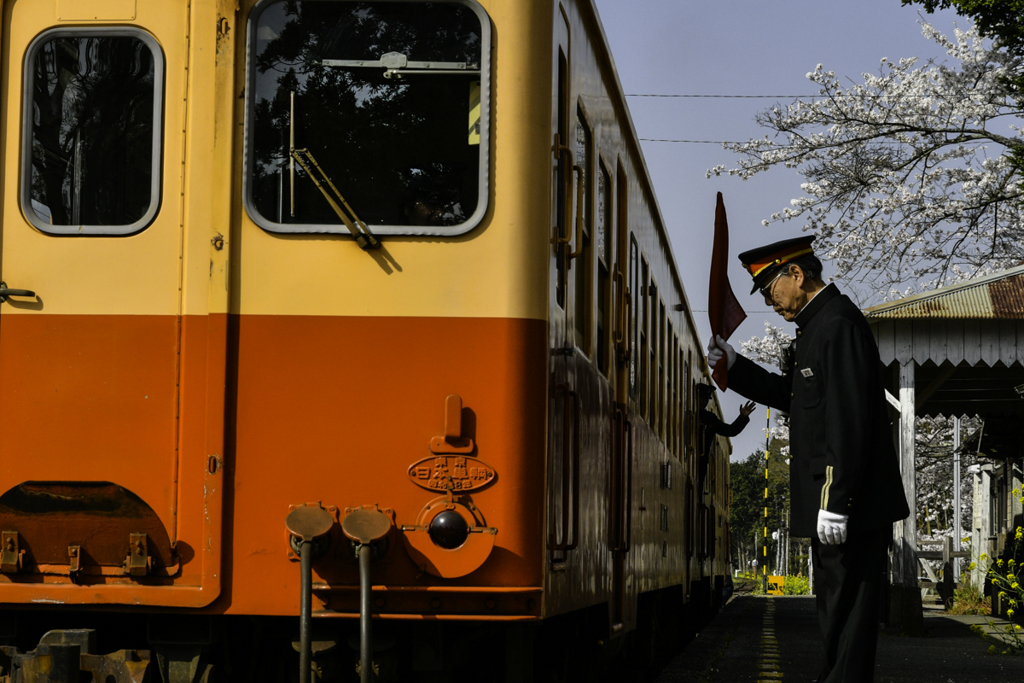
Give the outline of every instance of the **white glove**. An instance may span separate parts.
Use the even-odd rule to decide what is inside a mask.
[[[817,535],[821,543],[827,545],[837,545],[845,542],[847,537],[847,527],[848,515],[830,512],[824,509],[819,509],[817,521]]]
[[[726,369],[731,369],[736,359],[736,353],[732,346],[727,343],[720,335],[716,335],[709,341],[708,348],[708,354],[707,358],[709,367],[714,368],[720,359],[725,355],[727,364]]]

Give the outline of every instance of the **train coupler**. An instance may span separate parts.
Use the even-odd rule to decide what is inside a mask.
[[[150,650],[121,650],[105,655],[95,654],[96,635],[93,629],[50,630],[41,639],[36,649],[26,653],[18,653],[15,648],[3,647],[5,663],[9,664],[10,670],[1,672],[10,683],[77,683],[83,679],[83,672],[91,674],[91,680],[109,683],[142,683],[150,660]]]

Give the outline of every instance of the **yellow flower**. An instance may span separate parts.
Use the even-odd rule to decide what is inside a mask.
[[[1016,581],[1012,583],[1011,588],[1015,590],[1019,590],[1020,588],[1020,584]]]
[[[997,564],[998,567],[1003,567],[1004,563],[1004,561],[1003,559],[999,559],[996,564]]]
[[[1008,563],[1009,563],[1009,567],[1013,568],[1014,567],[1016,566],[1016,563],[1014,559],[1010,559]],[[1020,531],[1020,529],[1017,530]]]
[[[986,561],[988,560],[988,556],[987,553],[982,553],[979,559],[982,561]]]
[[[1012,618],[1015,612],[1013,609],[1008,609],[1007,612],[1008,617]]]
[[[1007,595],[1005,591],[1000,591],[999,593],[999,597],[1000,599],[1004,599],[1008,596]]]
[[[975,562],[971,562],[968,567],[969,570],[973,570],[976,569],[977,566]]]
[[[961,540],[962,543],[966,543],[970,542],[971,539],[970,536],[966,536],[965,538],[964,536]]]

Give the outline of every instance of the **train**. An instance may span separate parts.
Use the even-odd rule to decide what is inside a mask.
[[[695,387],[711,382],[689,302],[595,5],[588,0],[3,0],[0,39],[0,416],[0,681],[206,682],[213,681],[569,681],[666,656],[720,608],[729,572],[729,440],[717,436],[703,445]]]

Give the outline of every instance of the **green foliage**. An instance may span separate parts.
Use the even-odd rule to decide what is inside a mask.
[[[1024,562],[1018,560],[1021,556],[1024,543],[1024,526],[1017,526],[1014,533],[1013,543],[1004,557],[992,561],[987,572],[992,586],[993,594],[1000,604],[1007,604],[1006,615],[1012,622],[998,627],[991,620],[988,625],[1005,635],[1001,638],[1006,648],[1003,652],[1024,652],[1024,635],[1020,626],[1012,623],[1016,614],[1017,620],[1021,619],[1018,614],[1024,605]],[[1024,504],[1024,493],[1019,489],[1013,489],[1012,494]],[[983,554],[982,559],[986,559]]]
[[[1024,0],[901,0],[903,6],[917,4],[922,5],[927,13],[932,13],[937,9],[947,9],[952,7],[957,14],[970,18],[977,26],[981,35],[998,40],[1002,46],[1012,51],[1024,50]]]
[[[765,595],[764,586],[764,581],[762,575],[759,570],[759,572],[741,575],[748,579],[752,582],[752,588],[751,593],[755,595]]]
[[[733,494],[730,510],[730,524],[734,538],[743,542],[747,539],[751,539],[754,531],[763,527],[763,510],[764,462],[762,451],[758,451],[741,462],[730,462],[730,480]]]
[[[809,595],[809,581],[807,577],[801,576],[785,576],[783,591],[785,595]],[[761,573],[755,574],[741,574],[740,577],[752,582],[753,587],[751,592],[755,595],[764,595],[764,583]]]
[[[769,450],[767,487],[768,495],[766,500],[765,455],[763,450],[758,450],[743,461],[730,463],[730,479],[733,495],[730,510],[730,524],[734,541],[741,544],[752,543],[755,532],[762,538],[765,525],[769,530],[769,540],[771,544],[770,531],[779,528],[782,512],[788,507],[789,467],[778,452],[783,444],[773,440]],[[760,562],[762,556],[759,549],[756,556]],[[768,510],[767,520],[765,514],[766,506]],[[773,554],[769,548],[769,558]]]
[[[948,613],[955,615],[982,615],[991,613],[991,606],[989,598],[983,596],[978,588],[967,582],[962,585],[954,591],[953,604]]]
[[[788,576],[785,578],[784,591],[784,595],[809,595],[809,581],[808,577],[800,576]]]

